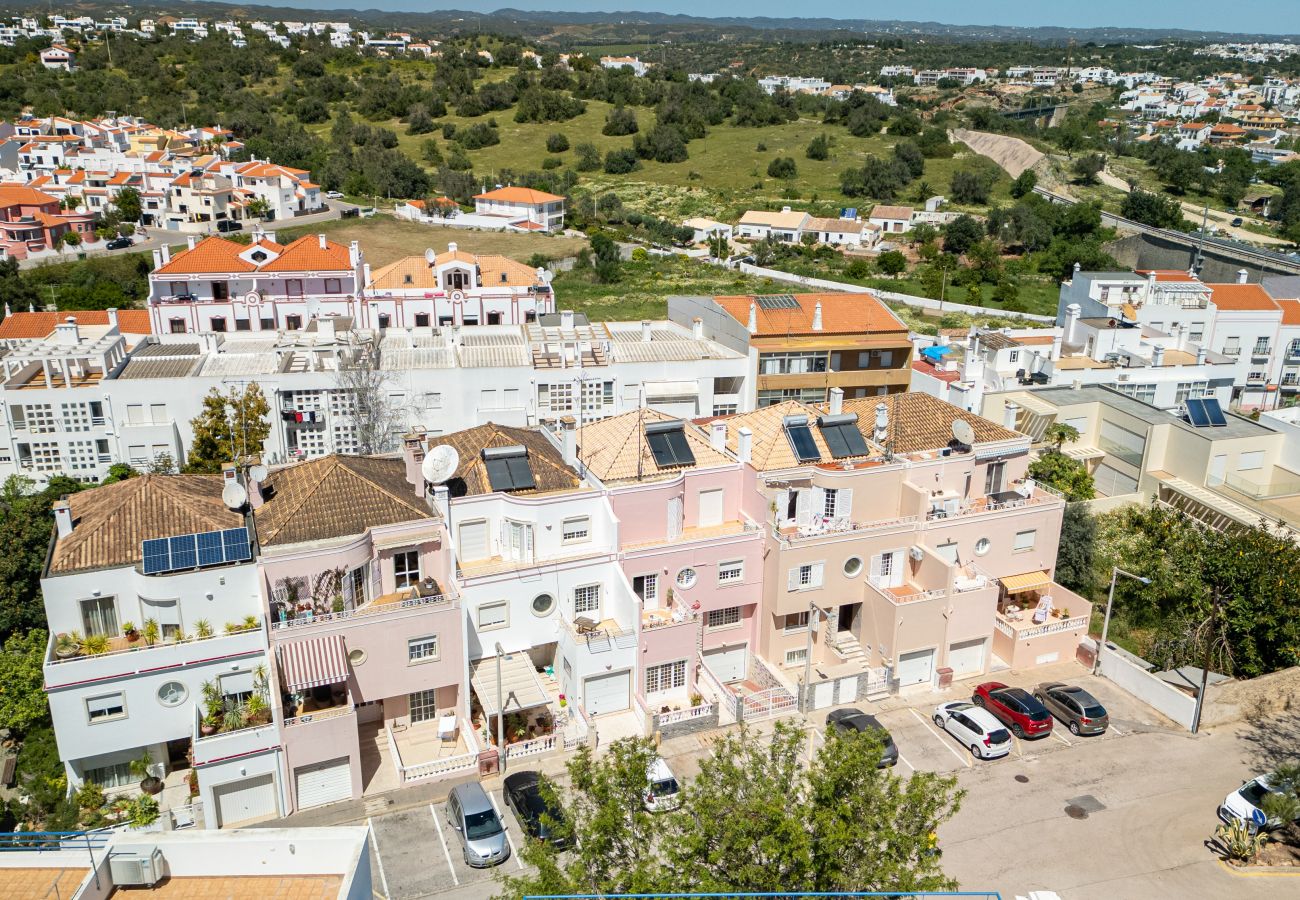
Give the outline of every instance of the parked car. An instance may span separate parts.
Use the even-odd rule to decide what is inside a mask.
[[[217,220],[216,226],[218,232],[225,233],[239,231],[243,230],[243,223],[237,220],[227,219]]]
[[[835,727],[843,731],[861,733],[872,731],[879,732],[884,744],[883,755],[877,767],[881,768],[896,765],[898,758],[898,750],[890,734],[876,718],[856,708],[836,709],[828,714],[826,721],[827,728]]]
[[[114,250],[127,248],[133,246],[133,241],[131,237],[125,236],[119,236],[108,241],[105,245],[106,250]]]
[[[647,771],[648,786],[644,801],[645,808],[651,812],[659,812],[677,808],[681,803],[680,785],[668,765],[662,758],[656,757],[650,764]]]
[[[1231,225],[1234,227],[1241,227],[1243,224],[1243,218],[1239,217],[1232,218]]]
[[[1007,755],[1011,748],[1010,736],[1005,727],[988,711],[966,701],[952,701],[938,706],[933,716],[935,723],[969,749],[973,756],[983,759],[992,759]]]
[[[1106,710],[1091,694],[1079,687],[1057,682],[1041,683],[1034,692],[1034,698],[1044,705],[1053,715],[1065,724],[1074,735],[1094,735],[1104,733],[1108,726],[1108,715]]]
[[[479,783],[472,782],[454,787],[445,806],[448,822],[460,838],[465,863],[470,867],[484,868],[501,864],[510,857],[510,848],[504,826],[487,794]]]
[[[566,817],[563,810],[557,803],[549,803],[541,787],[542,777],[537,771],[521,771],[507,776],[503,784],[506,804],[511,808],[525,833],[532,838],[549,842],[559,850],[568,847],[568,837],[555,833],[561,830]]]
[[[1022,688],[1012,688],[1000,682],[987,682],[977,686],[971,701],[977,705],[987,709],[999,720],[1011,729],[1012,733],[1021,738],[1046,736],[1052,730],[1052,717],[1044,705]]]
[[[336,200],[338,199],[342,199],[344,195],[342,192],[336,191],[327,191],[324,196],[328,199]]]
[[[1262,807],[1265,797],[1272,793],[1282,793],[1279,789],[1271,784],[1270,780],[1273,776],[1263,775],[1249,781],[1228,795],[1218,809],[1218,816],[1223,822],[1230,823],[1235,820],[1244,822],[1258,829],[1271,830],[1281,827],[1282,823],[1279,819],[1267,817]]]

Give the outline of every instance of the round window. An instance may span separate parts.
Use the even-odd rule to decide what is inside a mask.
[[[863,568],[863,560],[859,557],[856,556],[846,559],[843,565],[843,571],[846,576],[851,578],[856,577],[860,574]]]
[[[544,593],[536,596],[532,602],[532,613],[540,618],[550,614],[555,606],[555,600],[552,594]]]
[[[188,696],[188,688],[180,681],[168,681],[159,687],[157,694],[159,702],[166,707],[175,707],[185,702]]]
[[[987,537],[978,539],[974,547],[975,555],[982,556],[988,553],[991,547],[991,542]]]
[[[689,589],[696,583],[697,575],[695,569],[688,567],[680,570],[677,575],[676,583],[679,588],[685,589]]]
[[[364,663],[367,658],[367,654],[365,650],[358,648],[349,651],[348,656],[349,662],[354,666],[358,666]]]

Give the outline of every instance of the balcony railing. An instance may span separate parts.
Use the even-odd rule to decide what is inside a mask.
[[[588,630],[579,628],[575,623],[564,620],[564,624],[569,631],[580,643],[584,643],[591,652],[603,652],[615,649],[628,649],[637,647],[636,628],[620,624],[598,627]]]
[[[854,521],[846,517],[824,517],[814,522],[804,525],[798,525],[791,531],[788,525],[783,527],[778,519],[768,520],[776,537],[784,543],[793,544],[830,535],[864,535],[870,533],[913,528],[921,519],[917,516],[898,516],[878,520],[863,522]]]
[[[656,728],[660,728],[664,726],[707,717],[713,714],[715,710],[715,703],[708,702],[678,710],[672,710],[666,713],[659,713],[655,715]]]
[[[1077,616],[1064,619],[1055,619],[1039,625],[1025,628],[1017,628],[1015,624],[1008,622],[999,614],[994,623],[995,629],[1007,636],[1017,640],[1025,640],[1051,634],[1077,630],[1086,630],[1090,620],[1090,616]]]
[[[142,652],[181,648],[191,645],[203,644],[209,646],[208,642],[217,641],[258,631],[261,627],[261,618],[256,624],[246,627],[242,626],[231,631],[215,633],[206,637],[190,637],[178,640],[163,641],[159,640],[152,644],[147,643],[142,639],[130,643],[124,638],[110,638],[110,649],[101,653],[90,653],[80,652],[76,655],[61,658],[55,654],[56,635],[51,634],[47,646],[46,665],[54,666],[93,660],[112,659]],[[209,657],[219,654],[214,649],[196,650],[195,657]]]
[[[351,714],[355,711],[350,703],[339,706],[283,719],[283,727],[287,728],[339,717]]]
[[[452,608],[456,605],[456,598],[450,595],[439,594],[427,597],[416,596],[393,602],[380,603],[373,601],[355,609],[319,614],[300,614],[291,619],[272,622],[272,630],[298,629],[349,620],[390,615],[417,609]]]
[[[560,736],[554,733],[540,737],[506,745],[506,758],[511,759],[548,752],[555,749],[560,740]]]

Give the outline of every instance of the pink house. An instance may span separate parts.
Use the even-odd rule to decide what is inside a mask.
[[[92,212],[63,212],[58,198],[24,185],[0,184],[0,254],[18,259],[25,259],[31,253],[53,250],[61,236],[70,232],[76,232],[84,243],[95,242],[94,226],[96,214]]]

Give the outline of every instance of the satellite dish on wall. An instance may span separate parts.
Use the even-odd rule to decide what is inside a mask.
[[[268,475],[268,470],[266,466],[261,464],[253,465],[249,470],[249,476],[252,480],[260,483],[265,481]]]
[[[975,432],[971,425],[966,421],[962,419],[956,419],[952,425],[952,433],[954,438],[963,445],[971,446],[975,441]]]
[[[433,484],[442,484],[452,477],[459,465],[459,455],[454,447],[447,445],[439,445],[430,450],[421,465],[421,472],[426,482]]]
[[[248,499],[248,494],[246,489],[240,484],[234,481],[230,481],[224,487],[222,493],[222,501],[229,508],[234,509],[238,509],[244,506]]]
[[[436,258],[436,252],[431,248],[427,248],[424,255],[425,260],[430,265],[434,265]]]

